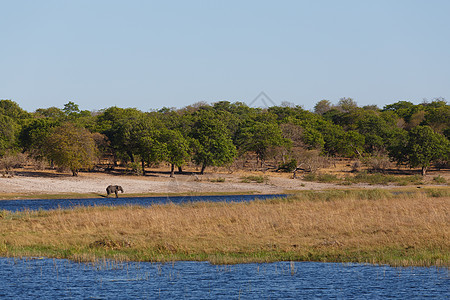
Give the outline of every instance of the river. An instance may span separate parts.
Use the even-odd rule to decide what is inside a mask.
[[[450,283],[448,269],[430,268],[398,268],[371,265],[306,262],[282,262],[259,264],[215,265],[205,262],[141,263],[134,262],[120,263],[105,261],[94,264],[77,263],[65,260],[39,258],[31,259],[0,258],[0,298],[29,299],[43,298],[52,299],[90,298],[95,299],[259,299],[300,299],[323,298],[358,299],[421,299],[426,298],[445,299],[449,294]]]
[[[227,195],[205,196],[187,196],[153,197],[132,197],[110,198],[71,199],[43,199],[21,200],[0,200],[0,210],[16,211],[29,210],[48,210],[62,208],[60,209],[72,208],[78,206],[101,206],[105,205],[109,206],[130,205],[134,205],[149,206],[155,204],[173,203],[177,204],[202,201],[221,202],[234,202],[251,201],[257,199],[264,199],[284,197],[288,195],[280,194],[277,195],[270,194],[266,195]]]

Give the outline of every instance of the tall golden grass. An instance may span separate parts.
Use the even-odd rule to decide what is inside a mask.
[[[0,256],[43,256],[67,258],[77,260],[93,260],[104,257],[122,260],[160,261],[175,260],[208,260],[215,263],[231,263],[257,261],[300,260],[382,263],[405,266],[422,265],[450,266],[450,198],[447,193],[414,192],[395,195],[387,191],[374,190],[370,191],[343,191],[309,192],[284,199],[254,201],[246,203],[222,203],[204,202],[179,205],[170,204],[141,207],[136,206],[79,208],[71,210],[62,210],[14,213],[3,212],[0,216]]]

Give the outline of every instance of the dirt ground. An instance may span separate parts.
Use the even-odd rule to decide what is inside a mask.
[[[80,172],[78,177],[74,177],[67,173],[59,173],[50,170],[42,171],[37,171],[30,169],[19,169],[14,172],[14,176],[10,177],[6,176],[0,177],[0,199],[6,195],[26,195],[84,193],[106,194],[106,186],[111,185],[122,185],[125,194],[148,194],[201,193],[248,193],[269,194],[286,193],[299,190],[341,189],[345,186],[335,184],[311,182],[292,178],[292,174],[269,172],[248,172],[240,171],[231,173],[224,171],[210,171],[202,175],[189,173],[183,174],[176,174],[173,179],[165,172],[158,170],[153,170],[145,176],[117,175],[89,172]],[[267,179],[263,183],[245,182],[244,177],[249,175],[263,176]],[[393,186],[381,186],[362,184],[355,184],[344,188],[392,188]],[[438,175],[430,173],[429,178]],[[450,177],[446,174],[438,173],[442,176]]]

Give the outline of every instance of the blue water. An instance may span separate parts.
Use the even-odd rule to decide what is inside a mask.
[[[448,269],[428,268],[394,268],[386,266],[305,262],[282,262],[263,264],[213,265],[206,262],[146,263],[115,263],[107,261],[93,265],[76,263],[66,260],[42,259],[26,259],[0,258],[0,298],[29,299],[68,299],[72,298],[115,299],[280,299],[338,298],[343,299],[421,299],[425,298],[448,299],[450,283]]]
[[[287,196],[285,195],[223,195],[221,196],[191,196],[157,197],[136,197],[104,198],[82,199],[53,199],[23,200],[0,200],[0,210],[17,211],[26,210],[48,210],[62,208],[72,208],[77,206],[124,205],[135,205],[148,206],[153,204],[174,203],[178,204],[181,203],[201,201],[226,202],[236,202],[249,201],[257,199],[266,199]]]

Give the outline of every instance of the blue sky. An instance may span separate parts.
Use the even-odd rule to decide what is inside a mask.
[[[81,109],[98,110],[112,106],[133,107],[146,111],[163,107],[183,107],[199,101],[214,102],[223,100],[250,103],[262,90],[277,104],[287,101],[311,110],[318,101],[326,99],[336,104],[341,97],[352,97],[360,106],[374,104],[380,107],[403,99],[417,103],[439,97],[450,98],[450,0],[378,0],[330,1],[326,0],[294,1],[183,1],[41,0],[0,0],[0,99],[12,99],[27,111],[54,106],[62,108],[69,100],[79,104]]]

